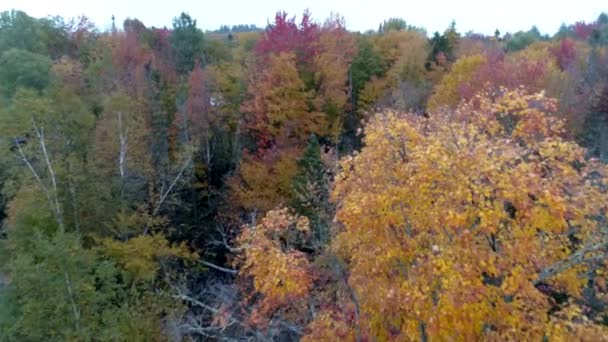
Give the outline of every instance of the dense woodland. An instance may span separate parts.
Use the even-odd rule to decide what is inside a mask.
[[[389,19],[366,33],[350,32],[339,15],[320,21],[307,12],[297,16],[281,12],[263,29],[245,24],[203,32],[186,12],[176,17],[171,28],[154,28],[132,18],[101,32],[86,18],[33,18],[18,10],[0,13],[0,341],[296,341],[423,341],[528,340],[533,341],[608,340],[608,193],[608,15],[602,14],[595,21],[564,24],[554,36],[543,36],[537,29],[489,36],[459,32],[456,23],[446,23],[446,31],[431,34],[400,19]]]

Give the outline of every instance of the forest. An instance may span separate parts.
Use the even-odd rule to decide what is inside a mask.
[[[171,27],[150,27],[134,18],[101,30],[87,18],[35,17],[12,9],[0,15],[0,341],[608,341],[608,14],[601,14],[595,21],[566,23],[553,35],[542,35],[537,28],[489,35],[459,31],[456,21],[434,34],[395,17],[366,32],[349,31],[340,15],[317,19],[310,13],[277,13],[264,29],[247,24],[204,31],[185,11],[174,18]]]

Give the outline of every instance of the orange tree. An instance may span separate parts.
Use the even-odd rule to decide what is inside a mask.
[[[602,220],[607,206],[604,164],[583,158],[584,150],[563,138],[563,123],[554,116],[557,102],[540,93],[530,94],[521,89],[510,91],[503,89],[496,93],[479,95],[454,110],[433,112],[428,117],[390,112],[378,114],[367,124],[364,149],[343,161],[342,170],[335,182],[333,197],[337,204],[335,235],[325,254],[316,255],[305,251],[307,224],[283,211],[271,211],[258,227],[244,230],[239,240],[244,251],[241,274],[253,280],[252,298],[260,298],[254,317],[274,320],[277,314],[301,327],[304,340],[517,340],[546,338],[560,340],[579,336],[591,340],[606,337],[606,327],[597,322],[607,313],[591,308],[591,299],[605,307],[607,232]],[[343,270],[332,275],[328,268]]]
[[[512,91],[502,89],[497,93],[479,95],[455,110],[434,112],[429,118],[391,113],[378,114],[367,126],[364,149],[359,154],[345,160],[333,194],[339,206],[336,219],[343,225],[332,246],[346,260],[350,271],[349,282],[359,297],[360,330],[379,340],[442,339],[452,340],[565,338],[573,335],[605,337],[607,330],[582,314],[584,289],[597,293],[605,293],[605,255],[608,239],[601,220],[607,205],[604,183],[605,165],[583,159],[584,150],[563,138],[563,123],[550,114],[556,111],[556,102],[540,93],[529,94],[520,89]],[[316,326],[332,326],[318,322]]]

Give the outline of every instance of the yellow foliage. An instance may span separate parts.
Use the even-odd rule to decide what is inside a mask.
[[[583,159],[584,149],[562,138],[564,125],[552,115],[556,109],[556,102],[540,93],[529,94],[522,90],[502,91],[498,94],[476,96],[471,102],[461,104],[456,111],[439,110],[424,118],[413,114],[381,113],[372,118],[366,129],[365,146],[359,154],[345,159],[332,196],[339,206],[336,218],[344,227],[334,240],[332,248],[348,261],[350,283],[359,298],[361,328],[369,332],[371,340],[417,340],[423,331],[430,340],[541,340],[545,335],[564,336],[584,334],[588,327],[575,321],[567,321],[572,327],[565,330],[556,328],[565,321],[558,315],[546,318],[551,299],[534,286],[542,271],[567,258],[578,249],[602,238],[598,222],[588,219],[608,208],[607,196],[588,180],[590,173],[602,178],[606,173],[606,166]],[[579,275],[589,270],[581,263],[542,280],[549,286],[577,298],[583,285]],[[483,61],[478,55],[454,68],[467,72]],[[574,233],[581,242],[578,246],[570,244],[568,236]],[[319,327],[332,328],[332,323],[318,323]]]
[[[301,307],[306,308],[301,302],[307,297],[312,284],[310,266],[305,254],[292,248],[289,244],[302,235],[307,236],[309,232],[308,220],[304,217],[292,216],[286,208],[268,212],[260,224],[254,227],[245,227],[241,235],[238,239],[239,245],[243,246],[244,252],[240,260],[242,265],[241,274],[252,278],[254,290],[264,297],[256,307],[257,312],[263,316],[273,312],[278,309],[287,307],[293,310]],[[293,317],[302,317],[298,314]]]
[[[385,57],[388,68],[385,76],[381,78],[373,77],[364,87],[359,95],[358,105],[360,113],[370,110],[375,103],[384,96],[389,89],[397,85],[398,81],[406,81],[415,84],[422,82],[426,74],[425,65],[429,50],[428,42],[425,36],[419,32],[407,31],[392,31],[374,38],[375,49],[377,49],[381,55]]]
[[[291,183],[293,178],[297,172],[297,161],[302,151],[293,149],[284,151],[279,155],[272,159],[268,158],[264,159],[251,156],[246,156],[239,166],[237,175],[229,180],[229,185],[231,189],[231,195],[236,203],[246,209],[251,210],[255,209],[265,212],[281,204],[285,204],[291,196]]]
[[[480,66],[486,63],[486,57],[480,54],[464,57],[455,62],[450,73],[446,74],[437,85],[433,94],[429,100],[428,105],[428,109],[433,112],[443,106],[454,107],[460,102],[461,98],[460,94],[458,92],[458,87],[464,84],[470,84],[475,81],[472,78],[473,74],[477,71]]]
[[[254,74],[249,86],[249,92],[253,97],[243,105],[243,110],[250,115],[246,118],[250,127],[264,139],[274,139],[279,146],[286,146],[305,142],[312,133],[320,135],[324,135],[327,125],[325,115],[317,111],[310,111],[309,103],[312,99],[312,94],[305,89],[305,85],[299,76],[294,53],[283,53],[276,55],[271,55],[267,66]]]
[[[100,239],[99,251],[115,261],[131,274],[136,281],[143,280],[143,281],[150,280],[154,278],[159,267],[158,262],[164,258],[180,258],[192,260],[197,257],[196,253],[190,252],[187,247],[183,244],[175,246],[171,246],[164,236],[160,234],[152,235],[140,235],[126,241],[120,241],[109,238]]]

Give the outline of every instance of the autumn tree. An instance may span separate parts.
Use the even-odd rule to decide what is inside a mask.
[[[340,203],[336,218],[345,226],[332,244],[348,262],[350,272],[349,281],[358,295],[361,314],[358,328],[376,339],[433,339],[438,338],[481,339],[565,338],[575,336],[599,337],[606,333],[604,328],[584,318],[582,293],[590,286],[604,291],[606,228],[598,217],[606,208],[603,180],[605,166],[584,159],[584,150],[563,138],[563,123],[550,114],[556,110],[556,102],[540,93],[531,95],[521,90],[502,92],[481,95],[451,111],[436,111],[427,118],[390,112],[377,115],[366,128],[365,146],[361,153],[345,160],[333,196]]]
[[[327,125],[327,133],[334,143],[338,142],[347,120],[347,115],[352,104],[349,100],[352,95],[352,84],[349,84],[349,67],[356,53],[356,48],[353,36],[346,29],[342,18],[336,16],[327,20],[321,28],[319,40],[319,52],[313,61],[316,95],[314,102],[315,108],[325,114]]]
[[[481,54],[467,56],[460,59],[453,65],[450,72],[445,75],[435,87],[434,92],[428,103],[428,109],[434,110],[441,106],[455,108],[462,99],[469,100],[479,92],[485,90],[498,91],[500,87],[507,87],[512,88],[524,86],[531,91],[537,91],[546,90],[549,95],[560,98],[564,102],[560,104],[560,115],[567,116],[569,111],[573,111],[576,106],[565,106],[572,103],[572,96],[576,91],[574,85],[570,85],[568,73],[576,68],[579,62],[572,51],[566,52],[569,57],[555,55],[556,48],[543,42],[533,44],[524,50],[509,54],[489,50]],[[566,72],[560,66],[560,59],[573,67]],[[565,62],[566,58],[571,61]]]
[[[372,77],[357,95],[357,109],[361,114],[376,108],[389,106],[405,98],[412,96],[414,92],[410,94],[394,94],[393,91],[406,83],[416,88],[426,88],[425,64],[428,48],[427,40],[421,32],[415,31],[391,31],[375,38],[375,48],[383,59],[384,71],[381,77]],[[412,103],[424,102],[426,96],[421,96],[421,99],[413,99]]]
[[[275,16],[274,22],[267,27],[265,33],[256,45],[255,51],[257,55],[267,60],[272,54],[291,53],[295,54],[296,60],[296,64],[301,67],[302,72],[310,71],[309,69],[314,58],[319,52],[318,40],[319,38],[319,26],[313,22],[311,12],[305,11],[298,25],[295,21],[295,17],[289,18],[287,12],[278,12]]]
[[[279,324],[284,320],[282,330],[300,322],[305,319],[307,308],[306,302],[312,285],[311,267],[305,254],[298,250],[298,245],[305,241],[310,232],[307,219],[303,217],[298,217],[291,214],[287,208],[269,212],[262,220],[260,224],[254,227],[246,227],[238,238],[239,245],[247,246],[240,259],[242,276],[252,282],[253,294],[260,293],[260,299],[256,301],[256,296],[250,296],[249,300],[252,308],[249,317],[250,324],[266,329],[273,328],[270,324]],[[298,328],[293,329],[299,333]]]

